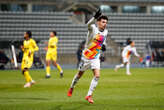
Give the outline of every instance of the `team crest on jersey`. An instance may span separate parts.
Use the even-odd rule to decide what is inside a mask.
[[[105,39],[106,38],[102,35],[98,34],[94,37],[93,38],[93,39],[89,45],[89,47],[88,48],[84,50],[84,56],[89,59],[93,59],[97,57],[100,53],[101,48],[103,43]]]

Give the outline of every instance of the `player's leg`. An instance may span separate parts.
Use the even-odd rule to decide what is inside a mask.
[[[96,87],[98,83],[98,81],[100,77],[100,60],[98,59],[94,60],[92,60],[91,63],[91,68],[93,71],[94,76],[91,82],[87,96],[85,98],[89,103],[93,103],[92,95],[94,90],[95,90]]]
[[[131,75],[130,68],[130,62],[127,62],[126,65],[126,73],[127,75]]]
[[[94,69],[93,71],[94,75],[93,79],[92,79],[88,93],[86,97],[86,101],[87,99],[89,103],[93,103],[92,95],[94,90],[95,90],[96,86],[97,86],[100,75],[100,73],[99,69]]]
[[[121,64],[117,65],[116,65],[114,70],[117,72],[118,70],[119,69],[123,67],[124,67],[124,63]]]
[[[59,64],[57,62],[57,52],[56,52],[52,54],[53,65],[57,68],[60,73],[60,76],[62,79],[63,75],[63,70]]]
[[[50,60],[46,60],[46,78],[50,78],[51,77],[50,72],[51,68],[50,67],[50,63],[51,61]]]
[[[62,79],[63,75],[63,71],[61,67],[56,61],[55,59],[53,62],[53,65],[57,68],[60,73],[60,76]]]
[[[123,57],[122,59],[123,61],[124,62],[118,65],[116,65],[114,70],[117,72],[118,70],[119,69],[125,66],[127,61],[127,60],[128,59]]]
[[[75,88],[74,87],[77,83],[81,77],[83,75],[84,71],[79,71],[74,77],[71,84],[71,88]]]
[[[67,95],[70,97],[72,96],[73,90],[75,86],[81,77],[83,75],[84,71],[79,71],[74,77],[72,81],[71,86],[69,90]]]
[[[50,73],[51,69],[50,67],[51,57],[49,53],[47,51],[46,56],[46,76],[44,77],[49,78],[51,77]]]
[[[24,88],[31,87],[31,86],[34,82],[31,77],[29,73],[29,72],[28,68],[24,68],[22,71],[22,73],[24,76],[26,80],[26,85],[25,83]]]
[[[85,71],[85,70],[89,68],[90,64],[86,59],[82,59],[79,65],[79,71],[74,77],[72,81],[71,86],[69,90],[67,95],[70,97],[71,95],[72,97],[72,93],[75,86]]]
[[[35,83],[34,79],[33,81],[29,73],[29,69],[32,65],[32,63],[33,59],[30,60],[32,61],[27,61],[30,59],[26,58],[27,59],[23,58],[21,67],[22,69],[22,73],[24,76],[26,80],[26,84],[24,85],[25,89],[27,87],[31,87],[31,85]]]

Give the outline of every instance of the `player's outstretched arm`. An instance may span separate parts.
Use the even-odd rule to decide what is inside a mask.
[[[140,56],[137,52],[135,47],[134,51],[134,55],[138,57],[140,57]]]
[[[96,13],[95,12],[94,18],[97,19],[101,16],[102,12],[101,13],[100,7]]]
[[[97,9],[99,10],[95,13],[94,17],[93,17],[88,21],[87,25],[90,30],[91,26],[91,25],[95,23],[95,19],[98,19],[101,15],[102,13],[100,9]]]
[[[32,47],[31,52],[34,52],[39,50],[39,48],[34,40],[33,41],[33,47],[32,45],[33,49]]]

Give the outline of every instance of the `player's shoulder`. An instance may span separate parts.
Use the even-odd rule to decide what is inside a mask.
[[[35,40],[31,38],[30,41],[31,42],[35,43],[36,41]]]
[[[30,38],[30,41],[36,41],[32,38]]]
[[[108,33],[108,30],[106,29],[105,28],[104,32],[107,36]]]
[[[98,27],[94,24],[91,24],[91,26],[94,30],[95,29]]]
[[[127,49],[130,49],[131,47],[132,46],[128,45],[123,48]]]
[[[136,50],[136,47],[132,47],[133,50]]]
[[[53,42],[58,40],[58,37],[57,38],[56,36],[49,39]]]
[[[54,39],[52,40],[58,40],[58,37],[56,36],[52,38]]]
[[[54,36],[56,37],[54,38],[58,40],[58,36]]]

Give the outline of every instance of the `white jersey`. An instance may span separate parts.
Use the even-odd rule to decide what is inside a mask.
[[[96,25],[95,24],[95,18],[93,18],[95,17],[91,18],[87,24],[88,28],[88,32],[86,40],[85,48],[83,52],[83,57],[84,57],[88,59],[99,59],[100,53],[101,48],[103,44],[106,45],[106,39],[108,32],[106,28],[104,31],[100,31]]]
[[[137,52],[135,47],[132,47],[129,45],[125,47],[122,52],[122,57],[129,59],[131,56],[133,52],[135,56],[139,57],[140,56]]]

